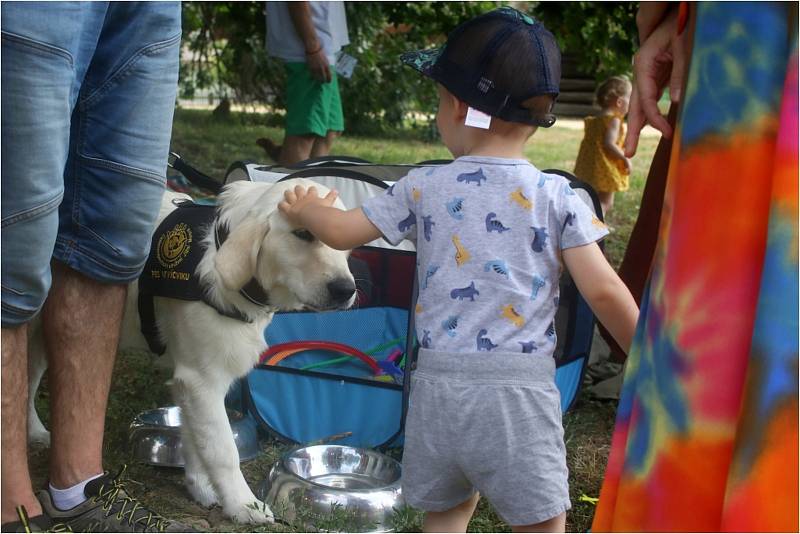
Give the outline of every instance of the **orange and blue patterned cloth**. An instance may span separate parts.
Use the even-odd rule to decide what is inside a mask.
[[[788,4],[748,3],[702,3],[697,6],[693,49],[686,90],[671,159],[659,238],[649,285],[644,295],[636,337],[629,358],[606,475],[592,531],[798,531],[798,96],[796,22],[791,20]]]

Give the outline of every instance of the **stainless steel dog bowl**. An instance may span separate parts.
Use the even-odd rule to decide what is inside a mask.
[[[185,463],[183,455],[180,430],[181,420],[180,407],[172,406],[145,411],[137,415],[130,426],[129,439],[135,460],[152,465],[170,467],[183,467]],[[256,426],[253,420],[236,411],[228,410],[228,416],[241,461],[253,459],[260,451]]]
[[[290,523],[300,520],[305,530],[326,530],[324,517],[332,515],[332,510],[337,508],[343,512],[347,520],[344,526],[348,531],[361,532],[371,531],[383,532],[392,530],[392,517],[395,509],[404,505],[400,487],[401,467],[399,462],[377,451],[338,445],[316,445],[293,450],[287,453],[273,466],[265,483],[260,489],[261,497],[272,509],[278,518]],[[320,523],[313,518],[324,518]]]

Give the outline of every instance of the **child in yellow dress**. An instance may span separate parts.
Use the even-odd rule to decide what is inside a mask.
[[[622,146],[625,135],[624,118],[628,111],[632,87],[631,83],[625,77],[615,76],[603,82],[596,91],[596,99],[603,111],[597,116],[585,118],[585,132],[576,161],[574,173],[578,178],[590,184],[598,194],[604,217],[613,206],[614,192],[628,190],[631,170],[631,160],[625,157]]]

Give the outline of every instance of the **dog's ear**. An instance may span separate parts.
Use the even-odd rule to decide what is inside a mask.
[[[215,267],[227,289],[237,291],[242,288],[255,273],[257,264],[258,255],[263,239],[269,229],[269,224],[266,218],[247,217],[244,221],[231,231],[228,237],[220,247],[215,258]]]

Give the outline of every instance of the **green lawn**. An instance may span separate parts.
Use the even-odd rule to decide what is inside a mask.
[[[170,378],[170,370],[147,353],[122,353],[117,361],[109,402],[104,449],[106,466],[112,469],[129,462],[130,491],[150,506],[171,518],[188,522],[202,530],[225,531],[293,531],[293,525],[278,525],[254,529],[250,526],[234,524],[223,517],[219,508],[207,510],[192,502],[183,487],[182,471],[177,469],[160,469],[132,463],[127,443],[128,427],[135,414],[145,409],[172,404],[165,382]],[[221,179],[230,163],[239,160],[269,162],[254,140],[266,135],[279,142],[283,134],[273,120],[261,115],[235,114],[228,120],[215,120],[210,112],[177,110],[171,147],[200,170]],[[594,512],[594,505],[580,499],[582,495],[598,497],[605,469],[616,405],[579,398],[575,408],[563,417],[570,472],[570,489],[573,506],[567,518],[567,531],[588,531]],[[407,163],[450,156],[438,142],[423,140],[409,133],[400,133],[386,139],[353,137],[346,134],[335,143],[334,153],[386,163]],[[607,252],[613,264],[618,264],[637,212],[647,167],[655,149],[656,139],[650,137],[642,139],[629,192],[617,195],[616,206],[608,222],[616,229],[607,240]],[[552,128],[538,132],[529,143],[526,154],[539,167],[571,170],[582,135],[581,127],[567,127],[569,121],[563,121]],[[253,487],[264,480],[270,466],[287,447],[267,439],[261,457],[242,465],[245,476]],[[469,529],[474,532],[509,531],[488,504],[482,501]],[[35,450],[31,454],[34,483],[39,488],[46,478],[47,451]],[[411,512],[398,514],[398,530],[419,531],[421,524],[420,514]],[[38,402],[45,424],[47,420],[46,405],[47,391],[46,383]]]

